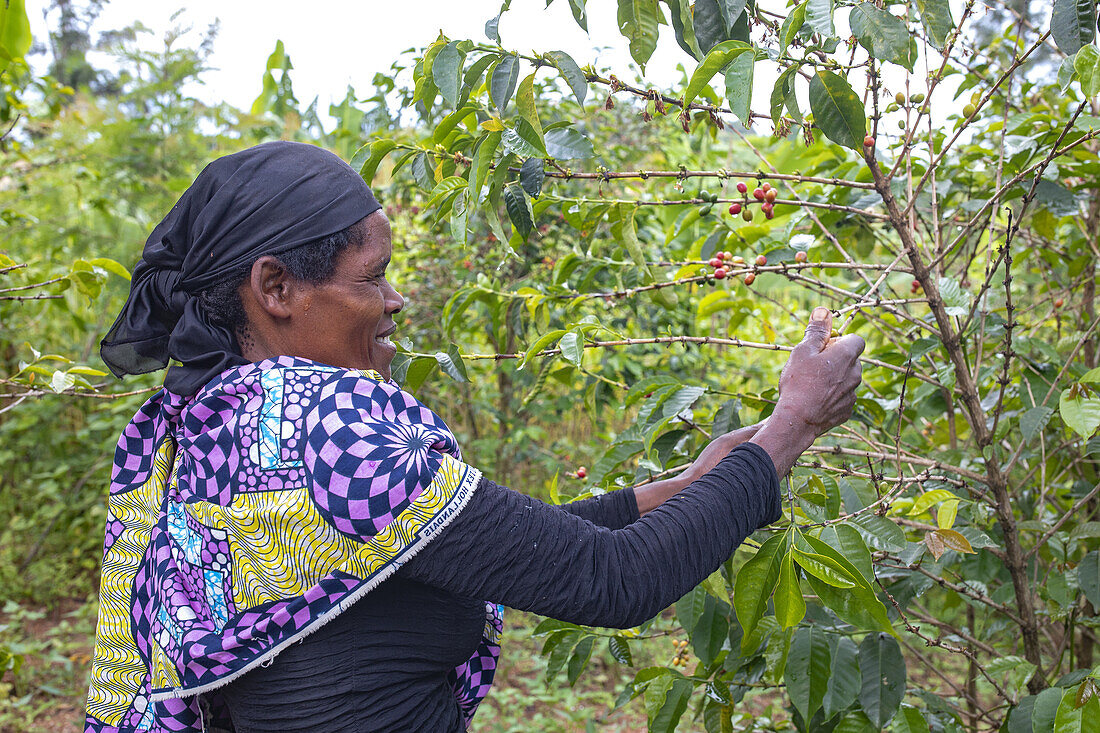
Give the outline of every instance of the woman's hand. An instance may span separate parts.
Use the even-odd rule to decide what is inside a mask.
[[[863,339],[853,334],[831,339],[832,313],[823,306],[814,309],[803,340],[793,350],[781,374],[779,383],[780,397],[773,413],[752,440],[768,452],[780,477],[787,473],[800,454],[812,444],[817,437],[850,418],[855,402],[855,392],[861,381],[861,366],[858,359],[864,348]]]

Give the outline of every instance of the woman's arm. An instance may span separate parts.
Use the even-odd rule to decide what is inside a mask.
[[[751,532],[780,516],[778,480],[768,455],[757,446],[745,445],[728,454],[718,465],[655,510],[621,530],[610,531],[544,503],[484,480],[462,513],[399,571],[403,576],[465,596],[479,598],[573,622],[610,627],[632,627],[657,614],[713,572]]]

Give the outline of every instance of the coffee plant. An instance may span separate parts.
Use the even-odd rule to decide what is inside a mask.
[[[395,209],[417,214],[408,235],[434,238],[438,259],[410,264],[413,311],[395,376],[463,419],[477,452],[499,457],[498,476],[523,482],[517,464],[542,465],[553,499],[650,482],[678,471],[715,435],[770,414],[777,372],[813,305],[828,304],[840,332],[857,331],[868,343],[856,416],[812,447],[784,483],[784,520],[755,534],[722,568],[657,619],[630,631],[585,628],[549,619],[538,627],[549,672],[577,683],[595,653],[630,667],[639,638],[669,637],[669,662],[637,668],[619,703],[642,697],[652,731],[672,730],[692,719],[708,731],[794,728],[808,731],[1093,730],[1100,722],[1096,608],[1100,607],[1100,479],[1096,467],[1100,405],[1095,289],[1100,202],[1097,192],[1100,70],[1094,1],[1055,0],[1044,28],[1008,11],[1009,23],[992,31],[976,3],[808,0],[783,6],[732,0],[618,0],[616,20],[637,70],[600,70],[551,47],[527,53],[507,46],[508,1],[485,26],[486,40],[438,38],[416,58],[402,93],[419,124],[372,134],[351,161]],[[644,74],[658,41],[679,44],[687,71],[671,89],[651,85]],[[591,1],[559,0],[585,29]],[[555,414],[563,430],[544,429]]]

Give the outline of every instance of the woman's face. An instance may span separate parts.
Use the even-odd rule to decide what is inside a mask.
[[[390,364],[397,350],[388,338],[397,328],[392,316],[403,308],[404,300],[385,277],[392,251],[390,224],[380,209],[369,216],[356,229],[364,235],[361,243],[352,242],[339,256],[334,274],[327,282],[307,286],[303,291],[300,311],[301,317],[297,323],[300,356],[334,366],[357,369],[373,369],[390,379]]]

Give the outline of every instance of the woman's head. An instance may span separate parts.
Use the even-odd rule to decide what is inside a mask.
[[[191,395],[223,370],[246,362],[234,334],[243,311],[252,336],[269,310],[249,311],[251,300],[240,287],[240,308],[234,312],[234,301],[223,308],[206,309],[202,293],[225,295],[224,286],[237,273],[256,286],[257,264],[267,277],[259,280],[260,291],[272,296],[274,284],[287,293],[325,292],[329,264],[334,278],[349,251],[389,246],[387,225],[384,246],[367,218],[381,208],[361,177],[337,156],[315,146],[284,141],[264,144],[218,159],[206,167],[150,236],[133,276],[129,300],[100,346],[103,359],[117,376],[155,371],[175,360],[181,364],[170,368],[164,384],[172,392]],[[275,329],[276,343],[300,343],[297,338],[286,341],[284,329]],[[255,301],[273,307],[271,298],[254,293]],[[310,253],[287,254],[308,246],[321,249]],[[355,227],[362,221],[363,235],[357,238]],[[302,301],[313,309],[313,297]],[[305,311],[294,320],[301,323]]]
[[[377,211],[329,237],[277,255],[266,255],[234,272],[230,277],[200,294],[202,306],[212,319],[234,330],[243,357],[251,362],[278,355],[293,355],[339,367],[376,370],[389,379],[389,366],[396,351],[388,338],[396,328],[392,315],[402,309],[405,301],[385,277],[392,250],[389,222],[381,211]]]

